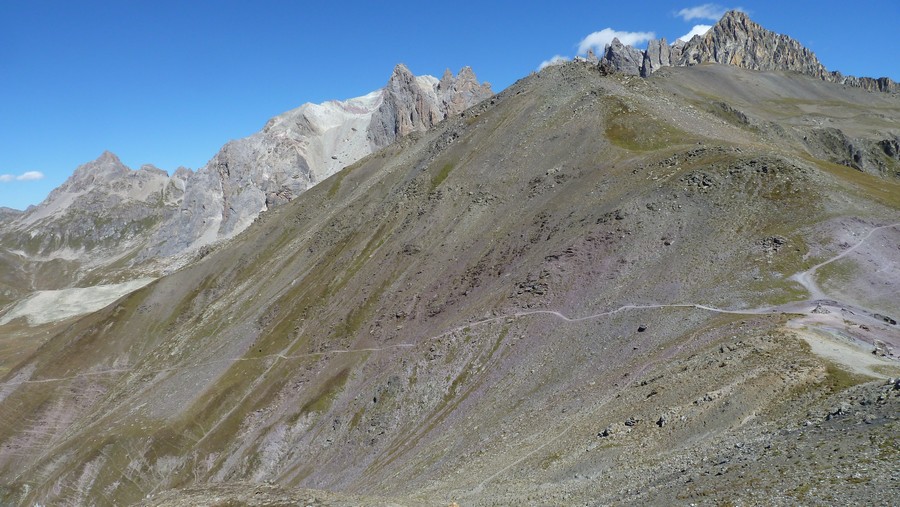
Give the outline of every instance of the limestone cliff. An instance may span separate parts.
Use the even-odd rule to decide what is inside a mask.
[[[396,66],[385,88],[354,99],[304,105],[271,119],[261,131],[246,138],[229,142],[207,164],[188,179],[180,213],[170,218],[153,238],[152,246],[141,255],[141,259],[175,255],[234,235],[246,228],[262,211],[289,201],[312,186],[376,150],[411,132],[428,129],[448,116],[462,111],[492,95],[489,84],[479,84],[472,70],[465,66],[456,78],[448,71],[441,80],[428,76],[415,76],[402,64]]]

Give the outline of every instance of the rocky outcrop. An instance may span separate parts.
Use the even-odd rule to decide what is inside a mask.
[[[651,40],[644,51],[623,45],[616,39],[608,46],[600,63],[601,72],[616,72],[647,77],[664,66],[689,66],[707,63],[716,63],[760,71],[791,71],[811,76],[827,81],[879,92],[900,92],[900,86],[888,77],[876,78],[845,76],[838,72],[829,72],[812,52],[790,37],[767,30],[750,19],[745,13],[738,11],[729,11],[704,35],[695,35],[689,42],[677,41],[672,45],[668,45],[665,39]]]
[[[304,105],[271,119],[261,131],[246,138],[229,142],[206,165],[188,178],[180,212],[167,221],[153,239],[151,247],[142,253],[140,259],[172,256],[234,235],[246,228],[263,211],[289,201],[312,186],[365,156],[412,132],[428,129],[449,115],[456,114],[492,95],[489,83],[480,84],[471,68],[465,66],[456,77],[448,70],[440,81],[432,76],[415,76],[402,64],[396,66],[385,88],[354,99]]]
[[[618,38],[614,38],[610,44],[606,46],[604,54],[599,63],[601,69],[606,69],[630,75],[640,75],[644,60],[644,53],[634,47],[622,44]]]
[[[151,165],[145,165],[135,171],[124,165],[116,155],[106,151],[95,160],[77,168],[71,177],[51,192],[42,203],[14,216],[0,231],[0,242],[5,248],[44,258],[74,258],[90,252],[91,260],[96,260],[106,255],[118,255],[144,238],[153,227],[173,212],[180,203],[184,187],[184,171],[170,177],[166,172]]]
[[[874,78],[866,77],[844,76],[839,71],[833,71],[825,79],[826,81],[838,83],[853,87],[857,87],[872,91],[883,92],[887,93],[900,91],[900,84],[887,77]]]
[[[752,70],[765,71],[783,70],[796,72],[824,79],[828,74],[825,68],[811,51],[792,38],[765,29],[750,19],[745,13],[738,11],[728,11],[704,36],[695,36],[687,42],[676,65],[686,66],[704,63],[717,63],[735,66]]]
[[[396,66],[382,94],[383,101],[373,115],[368,130],[368,138],[374,148],[380,148],[388,145],[400,137],[415,131],[426,130],[446,117],[460,112],[492,95],[490,84],[479,84],[472,68],[464,67],[455,78],[448,68],[439,81],[431,76],[414,76],[406,66],[401,64]]]
[[[894,136],[877,141],[864,138],[851,138],[843,130],[832,127],[818,127],[809,130],[807,134],[803,137],[804,143],[809,152],[820,158],[864,172],[889,176],[900,176],[900,137]]]
[[[648,44],[647,50],[643,53],[643,60],[640,75],[646,77],[664,66],[670,66],[673,59],[672,56],[673,50],[676,54],[675,61],[680,55],[681,45],[674,47],[669,45],[665,38],[657,40],[651,40]]]

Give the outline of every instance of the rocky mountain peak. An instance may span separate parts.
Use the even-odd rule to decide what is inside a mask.
[[[685,65],[711,62],[736,66],[749,69],[766,71],[779,70],[793,71],[823,79],[828,73],[813,52],[803,46],[797,41],[787,36],[770,31],[755,23],[743,11],[728,11],[704,36],[696,36],[686,44],[679,63]]]
[[[458,72],[457,79],[460,81],[477,81],[477,78],[473,70],[470,66],[465,66]]]
[[[50,193],[44,201],[5,221],[0,239],[4,244],[28,253],[50,257],[59,256],[71,258],[74,252],[83,252],[86,258],[96,259],[120,254],[136,247],[142,234],[173,211],[181,196],[181,182],[169,177],[167,172],[147,163],[137,170],[130,169],[112,152],[104,151],[97,159],[79,166],[65,182]],[[81,276],[72,271],[71,276]]]
[[[635,75],[640,75],[640,71],[643,61],[643,52],[631,46],[625,45],[617,38],[613,38],[610,44],[606,46],[603,56],[600,61],[601,66],[605,69],[612,69],[626,74]]]
[[[397,64],[384,90],[382,103],[373,116],[368,132],[371,144],[377,148],[386,146],[395,140],[412,132],[429,128],[442,120],[449,115],[458,113],[488,97],[493,94],[488,83],[480,84],[471,67],[463,67],[455,78],[448,69],[440,80],[429,76],[416,77],[402,64]]]
[[[451,114],[456,114],[492,95],[489,84],[480,84],[471,68],[464,67],[456,77],[448,69],[440,80],[431,76],[416,76],[402,62],[394,67],[384,88],[356,98],[319,104],[305,104],[270,120],[260,133],[228,143],[204,167],[193,173],[179,170],[172,176],[184,185],[180,213],[169,218],[151,240],[153,245],[140,258],[168,257],[238,233],[252,223],[261,212],[289,201],[310,187],[373,152],[412,132],[428,129]]]
[[[439,82],[438,87],[440,89],[448,89],[453,84],[454,80],[454,76],[452,72],[449,68],[446,68]]]
[[[898,85],[888,78],[877,78],[844,76],[838,72],[829,72],[813,52],[791,37],[770,31],[753,21],[743,11],[733,10],[727,12],[705,35],[696,35],[688,42],[678,40],[671,46],[663,39],[649,41],[646,51],[622,44],[618,39],[614,39],[605,49],[599,65],[603,73],[616,72],[647,77],[664,66],[689,66],[707,63],[730,65],[757,71],[789,71],[811,76],[827,81],[874,91],[889,92],[898,90]]]
[[[735,10],[730,10],[725,13],[718,23],[739,23],[745,26],[755,25],[757,27],[762,28],[750,19],[746,12],[740,10],[734,9]]]
[[[104,151],[98,158],[90,162],[83,164],[76,169],[71,177],[57,190],[62,189],[69,192],[76,192],[87,191],[97,185],[101,185],[108,181],[116,179],[131,172],[131,169],[124,165],[118,157],[113,153],[109,151]]]
[[[389,79],[389,84],[393,82],[406,82],[412,79],[414,79],[414,75],[406,65],[402,63],[398,63],[394,68],[391,75]]]
[[[129,170],[114,153],[107,150],[102,153],[99,157],[92,161],[81,165],[75,170],[74,175],[84,177],[91,175],[114,173],[121,173]]]

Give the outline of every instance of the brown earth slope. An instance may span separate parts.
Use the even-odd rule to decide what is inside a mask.
[[[593,65],[575,63],[546,69],[424,134],[415,134],[362,160],[271,213],[198,263],[157,281],[100,311],[51,329],[33,354],[8,360],[0,394],[0,481],[3,500],[9,503],[207,505],[253,504],[252,487],[276,503],[304,502],[317,489],[316,503],[343,505],[368,497],[387,503],[472,505],[751,502],[888,502],[896,496],[898,390],[877,378],[900,374],[887,358],[863,377],[817,355],[799,333],[825,331],[788,325],[812,308],[808,288],[788,278],[848,249],[873,227],[900,223],[900,187],[891,173],[897,161],[871,150],[885,169],[867,173],[842,165],[837,145],[810,142],[818,122],[826,122],[863,151],[900,131],[900,99],[793,75],[715,66],[664,69],[648,79],[601,75]],[[839,299],[821,307],[837,316],[826,339],[892,342],[897,327],[872,315],[900,315],[900,309],[881,286],[842,284]],[[885,266],[878,280],[897,284],[898,229],[884,228],[878,249],[862,241],[856,252],[873,254]],[[828,293],[841,272],[812,274]],[[876,269],[848,254],[841,260],[866,273]]]

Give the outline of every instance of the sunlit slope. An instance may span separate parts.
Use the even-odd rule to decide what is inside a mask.
[[[894,179],[841,166],[773,127],[723,118],[720,103],[781,126],[768,110],[751,110],[728,92],[758,75],[741,69],[674,69],[648,80],[602,75],[585,64],[550,67],[424,134],[415,134],[364,159],[260,219],[244,233],[198,262],[72,324],[7,374],[0,390],[0,466],[5,498],[15,502],[130,503],[168,489],[246,480],[439,502],[470,495],[469,502],[563,501],[562,494],[589,495],[591,484],[571,485],[573,474],[600,473],[644,447],[649,454],[640,465],[651,469],[676,450],[691,448],[701,439],[726,439],[743,424],[764,425],[826,401],[829,372],[799,341],[780,329],[784,315],[722,314],[683,304],[747,311],[807,299],[805,288],[787,278],[836,253],[832,225],[867,227],[900,221],[900,190]],[[597,434],[632,417],[643,422],[614,446]],[[796,77],[767,73],[765,80],[789,96]],[[897,126],[897,107],[879,110],[888,124]],[[662,375],[673,380],[672,387],[647,386]],[[855,107],[866,108],[865,95],[847,95]],[[856,133],[878,142],[883,130]],[[737,352],[717,356],[724,343]]]

